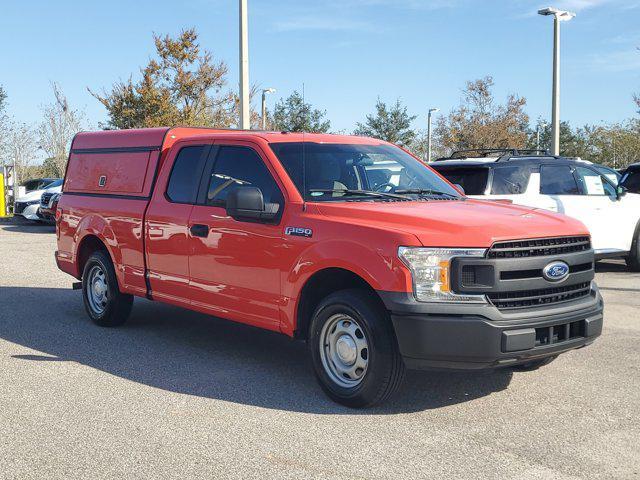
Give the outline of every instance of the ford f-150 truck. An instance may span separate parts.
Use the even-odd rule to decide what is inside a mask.
[[[370,406],[387,398],[398,388],[406,368],[491,369],[499,367],[538,368],[563,352],[590,344],[602,332],[603,302],[594,281],[594,256],[587,228],[578,221],[556,213],[468,198],[463,193],[409,153],[383,141],[360,137],[279,132],[235,131],[189,128],[160,128],[78,134],[74,139],[56,215],[58,246],[55,256],[59,268],[80,280],[86,312],[97,325],[112,327],[125,322],[136,295],[282,333],[307,342],[315,373],[323,389],[333,400],[352,407]]]

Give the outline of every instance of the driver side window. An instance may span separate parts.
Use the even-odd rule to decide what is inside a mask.
[[[616,189],[605,178],[605,177],[598,172],[589,168],[582,167],[578,167],[575,169],[576,179],[583,195],[596,195],[614,197],[616,196]]]
[[[282,194],[280,190],[260,156],[252,148],[240,146],[220,146],[208,184],[205,201],[207,205],[225,206],[227,197],[230,191],[240,186],[254,186],[259,188],[262,192],[265,204],[273,203],[282,206],[284,202]]]

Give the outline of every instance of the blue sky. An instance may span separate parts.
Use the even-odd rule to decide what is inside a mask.
[[[535,15],[538,8],[549,5],[536,1],[458,0],[250,0],[250,83],[279,90],[269,100],[270,104],[305,84],[307,100],[327,111],[333,129],[351,131],[372,109],[378,97],[388,102],[400,98],[418,118],[415,126],[423,128],[428,107],[440,107],[445,113],[458,104],[465,81],[491,74],[495,78],[495,95],[502,101],[509,92],[526,97],[531,118],[550,116],[552,20]],[[156,0],[72,1],[68,0],[16,2],[4,0],[0,20],[0,81],[9,95],[9,112],[23,122],[39,122],[41,106],[51,100],[50,81],[58,81],[74,106],[84,108],[93,128],[106,117],[103,107],[87,93],[87,86],[98,91],[137,72],[153,53],[152,32],[177,34],[181,29],[194,26],[200,34],[201,44],[229,66],[229,87],[237,86],[237,0],[191,0],[187,2]],[[640,89],[640,0],[559,0],[552,5],[575,11],[578,17],[562,25],[562,118],[576,124],[620,121],[636,114],[630,95]]]

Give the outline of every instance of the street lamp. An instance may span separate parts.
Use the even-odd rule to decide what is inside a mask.
[[[240,112],[239,125],[241,129],[250,129],[250,115],[249,70],[248,41],[248,13],[247,0],[239,0],[239,74],[240,80],[239,84],[240,96]]]
[[[545,16],[554,16],[554,22],[553,71],[552,106],[552,155],[559,155],[560,123],[560,107],[559,103],[560,99],[559,66],[560,50],[560,21],[567,21],[575,17],[575,13],[564,11],[552,7],[548,7],[538,11],[538,14]]]
[[[439,108],[430,108],[428,111],[428,140],[427,138],[428,143],[427,150],[428,150],[427,155],[427,162],[431,162],[431,155],[432,147],[431,136],[432,114],[439,111]]]
[[[262,130],[266,130],[266,118],[267,114],[266,103],[266,96],[267,94],[271,94],[276,92],[276,89],[272,88],[262,89],[262,119],[261,117],[262,123]]]
[[[537,144],[537,150],[540,150],[540,130],[541,128],[545,128],[549,125],[546,123],[538,123],[537,128],[536,126]]]

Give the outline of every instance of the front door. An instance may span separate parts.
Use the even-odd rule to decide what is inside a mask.
[[[236,220],[226,215],[226,199],[229,192],[241,185],[251,185],[261,189],[265,203],[277,204],[281,216],[284,206],[282,191],[268,167],[262,152],[251,143],[238,141],[219,144],[217,140],[207,164],[198,201],[192,210],[189,224],[190,230],[190,253],[189,264],[192,305],[202,311],[258,326],[275,330],[279,329],[279,313],[281,302],[281,272],[279,258],[284,248],[282,229],[278,224],[279,220],[268,223]]]
[[[617,197],[615,188],[606,177],[588,166],[548,165],[541,165],[541,181],[540,192],[542,197],[551,204],[555,206],[554,211],[576,218],[586,225],[591,234],[593,247],[597,253],[612,251],[628,250],[633,228],[623,214],[621,203]]]

